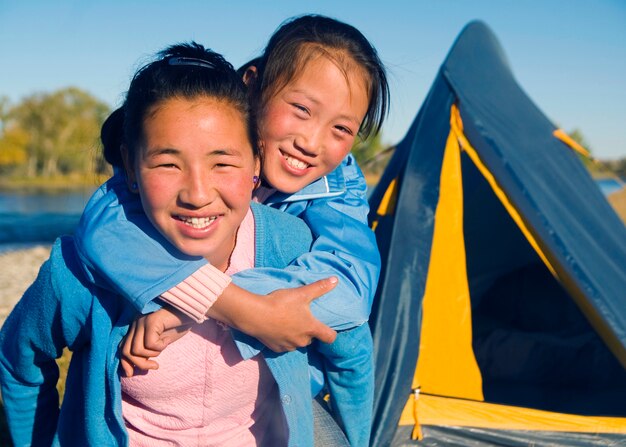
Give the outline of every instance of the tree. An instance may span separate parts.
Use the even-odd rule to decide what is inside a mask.
[[[357,140],[353,146],[352,152],[362,170],[369,174],[379,174],[385,167],[389,159],[392,148],[385,147],[382,143],[382,136],[380,132],[378,134],[371,136],[365,140]]]
[[[2,138],[4,131],[5,124],[7,120],[8,116],[8,111],[10,107],[10,102],[8,97],[4,96],[0,96],[0,138]]]
[[[581,130],[577,128],[576,128],[569,132],[569,136],[575,141],[583,147],[590,153],[592,152],[591,146],[589,144],[583,134]]]
[[[8,167],[13,167],[24,163],[27,158],[25,147],[28,141],[28,136],[24,130],[18,127],[6,129],[4,130],[0,139],[0,168],[3,172]]]
[[[78,171],[88,172],[92,162],[94,154],[98,147],[98,138],[100,126],[109,111],[108,106],[87,93],[77,88],[71,87],[51,93],[37,93],[26,98],[8,112],[8,123],[25,132],[28,137],[23,147],[26,157],[25,176],[30,177],[39,176],[50,177]]]

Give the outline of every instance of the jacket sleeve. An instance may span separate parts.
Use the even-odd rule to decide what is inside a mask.
[[[259,294],[266,294],[281,288],[294,287],[309,283],[332,276],[337,276],[339,280],[338,285],[328,294],[312,302],[312,312],[319,320],[337,330],[342,330],[359,326],[368,320],[380,270],[380,257],[374,235],[367,224],[368,207],[365,179],[353,159],[349,157],[340,167],[344,172],[346,184],[346,193],[339,196],[322,199],[312,200],[298,216],[303,219],[313,233],[314,240],[309,252],[302,254],[285,269],[258,268],[234,274],[233,280],[237,285]]]
[[[207,297],[207,303],[197,303],[199,310],[194,314],[192,308],[190,312],[194,317],[203,316],[210,305],[231,280],[228,276],[210,266],[204,258],[187,256],[179,252],[155,228],[144,213],[139,196],[129,191],[122,175],[118,173],[98,189],[88,202],[75,232],[77,249],[87,277],[93,284],[119,294],[131,302],[136,309],[144,314],[159,309],[159,304],[153,300],[169,290],[173,300],[185,295],[185,279],[190,278],[192,285],[187,290],[196,288],[198,292],[193,297]],[[202,274],[199,282],[192,276],[201,269],[210,270],[209,274]],[[181,288],[175,288],[181,283]]]
[[[339,332],[335,341],[331,344],[315,341],[311,347],[319,353],[323,360],[325,375],[325,382],[331,397],[330,401],[335,415],[343,428],[351,446],[368,446],[373,418],[374,375],[373,350],[373,343],[369,326],[367,323],[352,329]]]
[[[55,435],[59,413],[59,398],[56,385],[60,374],[55,359],[60,357],[65,347],[76,347],[84,342],[86,335],[78,321],[83,321],[89,308],[90,297],[80,293],[76,295],[58,294],[60,286],[67,290],[72,289],[72,275],[67,275],[68,270],[64,264],[59,244],[55,244],[50,259],[43,264],[36,280],[25,293],[5,322],[0,333],[0,378],[4,405],[11,434],[15,445],[51,445]],[[64,306],[61,295],[74,300],[70,305]]]

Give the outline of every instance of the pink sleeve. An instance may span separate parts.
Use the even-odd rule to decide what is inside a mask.
[[[217,298],[230,283],[232,281],[231,277],[209,264],[207,264],[199,269],[190,276],[180,283],[161,295],[161,297],[164,301],[173,306],[200,323],[206,320],[206,312],[213,305]]]

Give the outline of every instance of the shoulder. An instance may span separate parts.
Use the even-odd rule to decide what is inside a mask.
[[[366,183],[364,175],[355,158],[352,154],[348,154],[336,170],[336,171],[340,172],[345,184],[345,188],[348,193],[364,193],[366,190]]]
[[[310,231],[307,225],[299,218],[292,215],[265,205],[254,202],[251,203],[251,207],[254,217],[258,232],[262,224],[267,230],[274,231],[272,226],[276,226],[282,230],[292,234],[310,235]]]
[[[257,203],[252,203],[251,207],[255,221],[256,260],[257,266],[272,266],[279,267],[281,263],[288,264],[300,255],[309,251],[313,239],[311,231],[304,221],[288,213]]]
[[[76,300],[80,303],[86,304],[91,301],[84,298],[88,296],[92,296],[91,284],[87,281],[77,250],[74,238],[71,236],[62,236],[56,240],[52,248],[46,269],[42,268],[43,277],[38,279],[44,281],[44,285],[48,285],[52,290],[59,301]]]
[[[14,310],[16,314],[15,321],[26,322],[34,322],[38,326],[43,327],[60,318],[68,322],[77,321],[87,314],[92,302],[92,295],[90,290],[83,284],[84,278],[78,263],[73,238],[68,236],[57,239],[53,245],[48,260],[43,263],[35,280],[25,292]],[[36,313],[36,320],[31,319],[28,314]],[[67,315],[72,318],[66,319]]]
[[[342,197],[346,195],[364,193],[366,189],[366,185],[365,178],[353,155],[349,153],[340,164],[330,173],[306,187],[295,195],[305,196],[308,195],[313,199],[317,198],[322,199],[337,197]]]

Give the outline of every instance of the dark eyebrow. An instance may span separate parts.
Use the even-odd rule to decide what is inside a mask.
[[[176,155],[180,154],[181,151],[177,149],[171,148],[151,148],[153,149],[148,149],[146,152],[146,156],[149,157],[155,157],[161,155]]]
[[[156,157],[162,155],[171,155],[176,156],[180,155],[182,151],[178,149],[172,148],[154,148],[146,151],[146,157]],[[219,149],[216,149],[205,155],[208,157],[226,156],[235,157],[239,157],[243,155],[240,150],[232,148],[223,148]]]
[[[208,154],[210,156],[240,156],[241,154],[240,150],[229,148],[225,148],[221,149],[217,149]]]
[[[305,91],[303,90],[298,89],[294,89],[290,92],[303,95],[306,99],[318,105],[320,103],[317,99],[313,97]]]

